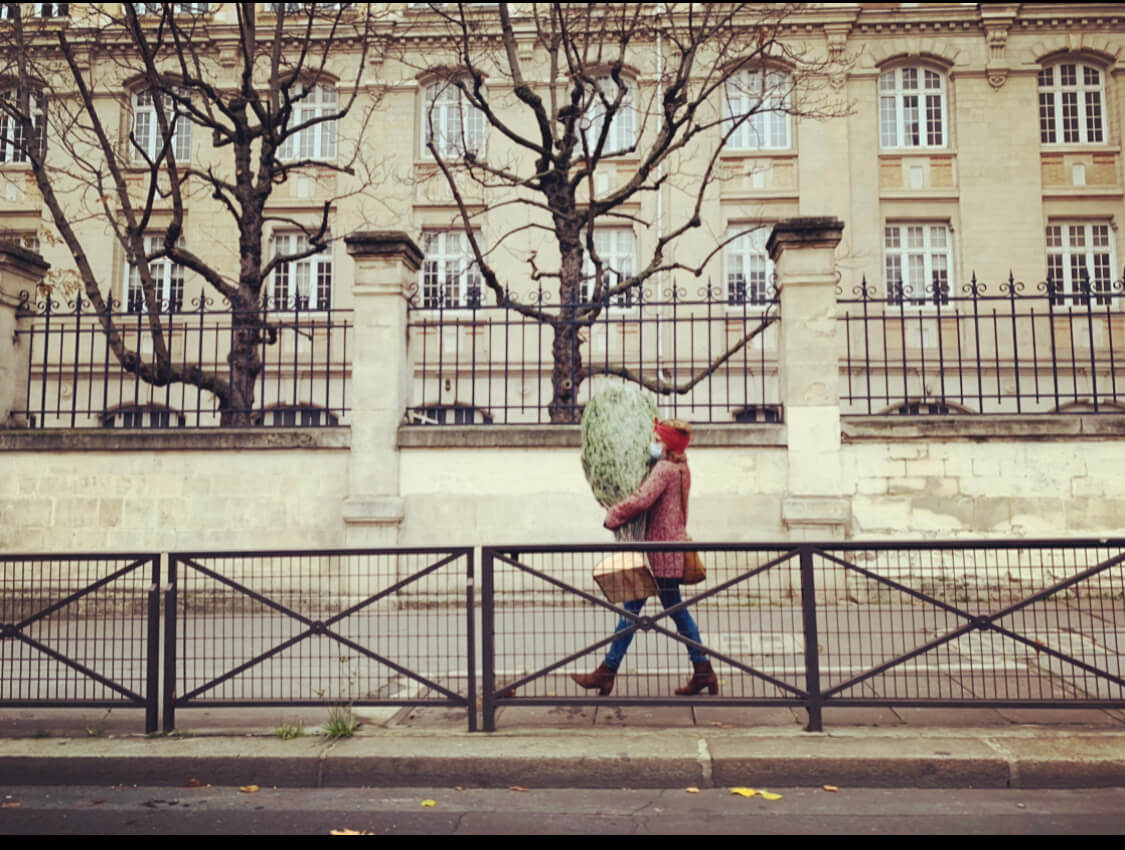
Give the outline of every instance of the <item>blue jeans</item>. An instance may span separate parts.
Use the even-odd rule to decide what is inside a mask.
[[[605,659],[605,666],[614,671],[618,669],[633,639],[635,631],[631,631],[617,638],[611,643]],[[656,581],[662,606],[666,609],[682,602],[679,586],[681,582],[677,579],[666,579],[657,577]],[[702,643],[698,628],[686,607],[671,616],[680,635],[697,643]],[[643,598],[626,602],[623,607],[634,615],[639,614],[647,600]],[[700,650],[687,646],[690,659],[693,663],[702,663],[708,661],[708,656]],[[632,625],[634,621],[622,615],[615,631],[620,633]]]

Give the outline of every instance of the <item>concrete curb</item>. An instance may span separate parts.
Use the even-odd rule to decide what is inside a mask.
[[[311,737],[285,741],[270,737],[0,739],[0,783],[8,785],[120,785],[183,786],[193,779],[203,784],[296,787],[373,787],[410,786],[628,788],[719,787],[741,785],[768,787],[837,785],[841,787],[1028,788],[1125,786],[1125,732],[1025,729],[1001,735],[995,730],[847,730],[838,734],[779,734],[774,731],[697,733],[686,730],[614,730],[610,732],[512,732],[482,735],[433,731],[366,735],[334,742]]]

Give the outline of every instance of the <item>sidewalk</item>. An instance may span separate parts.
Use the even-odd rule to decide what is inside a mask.
[[[315,787],[396,786],[665,788],[742,786],[957,787],[1125,787],[1125,712],[1116,710],[938,709],[826,709],[823,733],[803,732],[804,712],[781,707],[746,709],[697,707],[510,707],[500,709],[497,733],[468,733],[464,713],[444,708],[356,708],[362,724],[354,738],[331,741],[316,733],[327,717],[326,709],[196,709],[177,712],[178,733],[148,738],[138,731],[144,722],[138,711],[0,709],[0,785],[79,784],[180,786],[196,781],[203,784]],[[277,731],[285,724],[304,733],[284,741]]]

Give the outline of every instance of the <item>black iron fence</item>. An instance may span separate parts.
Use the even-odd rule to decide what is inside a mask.
[[[479,700],[485,730],[493,731],[507,706],[705,705],[710,707],[785,706],[806,712],[810,730],[822,729],[825,711],[844,706],[931,707],[1125,708],[1125,540],[790,544],[629,544],[482,547],[481,595],[474,595],[474,550],[453,548],[172,554],[164,597],[163,728],[174,729],[176,710],[207,706],[438,706],[465,711],[469,730],[476,729]],[[160,556],[153,555],[0,557],[0,706],[143,707],[148,731],[157,729]],[[592,578],[594,567],[609,558],[635,558],[689,548],[700,550],[709,572],[707,581],[636,609],[608,602]],[[634,635],[607,696],[582,689],[570,675],[591,673],[625,633]],[[716,693],[676,696],[701,653],[717,672]],[[481,619],[482,696],[476,692],[477,614]]]
[[[21,293],[19,338],[28,351],[27,408],[12,413],[26,418],[31,427],[173,428],[223,425],[224,414],[216,394],[183,381],[154,385],[122,366],[109,344],[103,324],[88,299],[80,296],[67,301]],[[309,308],[307,299],[297,298],[281,303],[266,302],[252,316],[259,326],[257,349],[262,367],[255,381],[253,410],[226,409],[232,413],[249,413],[253,423],[268,426],[328,426],[348,424],[351,370],[352,310]],[[226,381],[230,375],[229,356],[237,318],[229,304],[215,305],[211,298],[195,298],[185,306],[182,295],[164,300],[158,317],[171,367],[182,371],[193,365]],[[124,303],[107,298],[107,314],[125,349],[134,354],[140,364],[158,364],[149,315],[137,297]]]
[[[471,549],[384,549],[368,550],[171,554],[165,612],[164,730],[174,730],[176,709],[206,706],[310,706],[437,705],[465,709],[470,732],[476,729],[476,699],[473,610],[473,553]]]
[[[1062,412],[1119,413],[1125,410],[1125,382],[1116,374],[1125,354],[1125,280],[1091,280],[1086,276],[1068,285],[1054,279],[1031,287],[1010,277],[994,291],[974,277],[959,293],[937,283],[922,293],[911,293],[898,284],[885,296],[863,282],[850,296],[837,299],[843,344],[841,400],[843,414],[1029,414]]]
[[[482,560],[483,728],[495,729],[498,711],[509,705],[626,705],[789,706],[806,710],[810,730],[821,730],[824,710],[835,706],[996,707],[1122,707],[1125,700],[1125,541],[1010,542],[797,545],[709,544],[621,544],[597,546],[484,547]],[[595,566],[610,557],[698,548],[710,571],[706,584],[682,588],[682,601],[664,610],[654,598],[638,613],[606,601],[591,577]],[[636,636],[619,669],[609,697],[584,690],[569,675],[590,673],[605,658],[619,625]],[[718,695],[679,696],[673,690],[691,675],[690,651],[706,654],[718,676]],[[676,622],[681,611],[689,612],[700,630],[697,642]]]
[[[158,729],[159,555],[94,555],[0,555],[0,706],[144,708],[146,732]]]
[[[698,422],[779,421],[781,408],[776,361],[776,326],[779,308],[772,292],[731,294],[708,283],[693,294],[678,285],[658,294],[642,288],[615,297],[608,302],[559,305],[542,287],[519,300],[523,306],[550,319],[540,321],[514,306],[491,303],[476,289],[458,302],[426,290],[413,296],[409,309],[410,355],[415,377],[414,396],[406,415],[411,424],[540,424],[550,422],[549,409],[553,395],[552,372],[556,357],[555,328],[574,332],[571,356],[560,382],[576,388],[576,401],[563,412],[576,422],[587,399],[607,382],[620,381],[624,375],[665,395],[672,415]]]

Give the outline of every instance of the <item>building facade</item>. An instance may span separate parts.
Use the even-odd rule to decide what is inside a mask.
[[[593,227],[579,302],[643,273],[661,245],[665,268],[597,302],[596,318],[579,334],[584,379],[572,407],[625,372],[655,387],[691,387],[658,395],[663,411],[700,423],[700,537],[758,538],[783,535],[1104,533],[1116,529],[1117,419],[1125,388],[1116,362],[1125,354],[1123,172],[1125,10],[1118,4],[813,4],[771,14],[762,62],[727,75],[701,106],[711,128],[661,164],[661,179]],[[441,533],[459,542],[509,530],[521,539],[589,539],[601,525],[576,467],[574,428],[549,428],[554,381],[552,328],[517,307],[559,312],[573,296],[534,274],[561,267],[558,242],[508,185],[475,183],[443,165],[505,158],[515,170],[528,159],[458,88],[458,24],[484,55],[501,51],[500,20],[490,3],[462,11],[454,4],[321,4],[323,17],[301,18],[305,3],[293,6],[285,50],[314,43],[325,56],[296,106],[294,121],[325,119],[287,137],[280,156],[306,165],[272,190],[261,231],[265,256],[294,256],[269,270],[260,298],[278,337],[264,345],[253,422],[278,428],[276,436],[222,431],[222,452],[255,451],[229,464],[198,453],[216,443],[194,432],[223,424],[221,408],[206,390],[180,382],[155,387],[118,368],[98,323],[80,301],[74,258],[47,214],[14,120],[2,125],[0,229],[50,263],[48,290],[11,286],[21,357],[4,449],[16,472],[7,484],[7,548],[185,544],[201,527],[232,545],[253,545],[280,515],[286,545],[396,540],[423,544]],[[171,146],[177,163],[230,170],[214,138],[148,89],[138,64],[114,55],[121,4],[21,4],[46,63],[57,30],[83,49],[83,70],[138,193],[148,185],[147,165]],[[173,360],[224,370],[235,321],[201,275],[164,257],[149,263],[158,303],[146,300],[136,264],[98,210],[90,178],[59,179],[71,207],[95,206],[75,224],[129,347],[151,357],[150,313],[162,314]],[[798,218],[842,221],[828,264],[833,357],[815,403],[794,397],[783,348],[801,331],[780,297],[774,226]],[[670,67],[668,42],[642,35],[582,126],[587,143],[604,128],[605,155],[591,171],[583,204],[612,193],[638,171],[659,128],[652,106]],[[212,266],[236,278],[239,258],[224,204],[195,173],[185,180],[182,242]],[[218,84],[235,84],[238,13],[235,4],[134,4],[154,28],[169,6],[191,26]],[[52,134],[52,110],[74,100],[64,75],[27,100],[46,158],[61,175],[74,150]],[[519,58],[533,88],[550,77],[530,7],[507,3]],[[349,235],[400,230],[412,241],[389,267],[348,249]],[[515,83],[497,67],[486,81],[492,101],[525,130]],[[159,196],[151,206],[146,251],[158,251],[176,210]],[[63,454],[81,448],[100,470],[76,488]],[[154,465],[170,472],[165,484],[121,483]],[[698,225],[663,248],[661,239],[681,226],[698,202]],[[255,473],[270,481],[269,507],[253,507]],[[208,484],[197,494],[181,478],[199,460]],[[293,452],[304,452],[308,487],[291,474]],[[389,348],[369,348],[379,326],[394,329]],[[474,243],[510,300],[491,288]],[[266,3],[260,26],[276,24],[276,8]],[[531,451],[536,475],[515,473]],[[372,319],[372,303],[402,316]],[[686,14],[654,5],[645,15]]]

